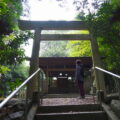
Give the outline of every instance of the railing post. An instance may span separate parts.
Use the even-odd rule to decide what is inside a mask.
[[[38,91],[34,92],[33,91],[32,101],[33,105],[34,103],[39,105],[40,103],[40,70],[37,74],[38,78],[37,85],[38,83]]]
[[[120,98],[120,79],[118,78],[113,77],[113,80],[116,81],[115,85],[116,83],[116,88],[118,92],[119,96],[119,100]]]
[[[48,93],[48,86],[49,74],[48,69],[47,67],[46,75],[45,88],[45,93]]]
[[[41,88],[42,94],[44,92],[43,89],[44,82],[42,81],[44,80],[43,73],[40,75],[42,75],[41,78]]]
[[[96,70],[101,72],[103,72],[113,76],[117,78],[120,79],[120,75],[118,75],[111,72],[110,72],[99,67],[98,67],[97,66],[95,67]],[[120,81],[119,80],[117,80],[117,85],[119,86],[117,88],[118,88],[118,92],[119,92],[119,98],[120,98],[120,89],[119,88],[120,88]],[[100,94],[101,95],[101,94]],[[102,96],[101,97],[102,97]]]
[[[43,100],[43,78],[44,80],[42,71],[40,71],[40,90],[41,88],[40,95],[40,104],[42,104]]]
[[[39,106],[40,101],[40,97],[39,92],[33,92],[32,103],[33,104],[38,104]]]
[[[98,101],[103,102],[105,101],[104,91],[100,90],[102,91],[98,91],[97,94]]]

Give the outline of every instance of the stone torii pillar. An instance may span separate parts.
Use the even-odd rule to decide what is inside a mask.
[[[91,43],[92,55],[93,63],[93,67],[97,66],[103,68],[103,67],[100,55],[99,56],[99,51],[97,42],[95,38],[93,36],[91,32]],[[104,95],[106,95],[105,84],[104,80],[104,76],[103,72],[99,71],[95,69],[94,73],[95,71],[95,75],[96,85],[98,91],[98,95],[100,91],[103,91]],[[98,97],[100,97],[99,95]]]
[[[30,62],[30,66],[29,75],[32,75],[39,67],[39,57],[40,43],[40,36],[41,30],[39,29],[35,29],[34,37],[33,44],[32,53]],[[27,97],[31,99],[33,95],[34,92],[38,92],[38,85],[39,87],[38,82],[38,77],[39,79],[38,74],[36,74],[30,81],[27,86]]]

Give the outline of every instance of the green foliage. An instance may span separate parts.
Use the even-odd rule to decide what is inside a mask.
[[[4,74],[9,71],[11,70],[8,68],[8,67],[0,65],[0,74]]]
[[[120,43],[119,39],[120,35],[119,36],[120,30],[120,23],[114,23],[114,24],[110,22],[110,18],[114,9],[114,5],[113,5],[108,2],[106,2],[102,4],[100,8],[96,14],[91,14],[91,13],[87,16],[85,17],[85,21],[88,23],[89,29],[91,33],[96,39],[98,42],[101,55],[106,57],[104,61],[106,68],[113,71],[117,73],[120,73],[120,71],[117,66],[119,66],[120,65],[119,61],[120,57],[120,52],[119,54],[120,49],[119,45]]]
[[[91,56],[90,42],[88,41],[70,41],[67,46],[67,47],[69,50],[69,56],[72,57],[86,56]]]
[[[6,95],[8,92],[9,91],[13,90],[17,86],[23,81],[24,78],[25,80],[25,75],[23,75],[27,72],[21,71],[20,70],[22,70],[22,67],[18,72],[16,71],[15,71],[13,67],[7,66],[9,65],[13,66],[18,65],[16,64],[23,62],[21,61],[25,60],[25,58],[24,49],[22,48],[21,47],[22,44],[27,44],[27,39],[28,41],[29,37],[32,37],[32,34],[28,31],[24,32],[20,31],[16,31],[14,32],[8,36],[5,36],[1,38],[0,43],[0,73],[1,74],[0,81],[0,89],[1,95]],[[15,81],[12,81],[13,80]]]
[[[2,96],[5,91],[6,93],[7,88],[5,88],[11,86],[10,88],[13,89],[16,85],[20,83],[24,76],[25,75],[21,75],[20,77],[20,72],[18,73],[14,71],[13,73],[13,68],[9,67],[9,65],[15,65],[22,62],[23,61],[25,57],[24,50],[21,46],[24,44],[27,44],[27,40],[32,37],[32,34],[28,31],[23,32],[18,29],[18,26],[17,21],[20,17],[20,14],[21,16],[23,10],[22,5],[22,1],[25,1],[23,0],[0,0],[0,93],[2,93]],[[15,79],[12,85],[11,80],[12,80]],[[11,84],[8,85],[9,79]]]
[[[20,48],[21,44],[23,44],[27,39],[30,34],[28,33],[30,32],[24,32],[18,31],[17,22],[17,21],[22,13],[22,1],[20,0],[1,0],[0,3],[0,66],[0,73],[5,73],[3,72],[7,71],[7,70],[5,66],[9,64],[14,64],[22,62],[24,59],[24,50]]]
[[[8,93],[12,91],[17,87],[28,77],[29,71],[29,67],[24,64],[26,63],[21,63],[23,64],[18,64],[15,66],[11,65],[13,66],[6,66],[9,67],[11,70],[2,76],[2,80],[0,81],[1,85],[0,86],[3,90],[3,92],[1,89],[2,95],[5,95],[10,94]]]
[[[115,8],[120,6],[120,1],[118,0],[111,0],[111,2],[113,6],[114,8],[115,6]]]
[[[69,52],[68,53],[69,56],[72,57],[88,56],[91,56],[91,52],[90,41],[84,41],[80,40],[82,41],[69,41],[67,44],[67,48]],[[80,34],[78,33],[83,34],[89,34],[89,31],[83,30],[79,32],[76,32],[77,35],[77,33]]]
[[[21,45],[26,43],[27,45],[27,41],[32,35],[31,33],[27,31],[27,32],[18,31],[16,32],[16,31],[14,32],[8,36],[5,36],[0,39],[0,57],[1,55],[0,60],[0,64],[9,65],[15,64],[17,63],[21,63],[24,59],[25,58],[24,49],[21,48]]]
[[[113,15],[113,10],[114,12],[115,8],[119,6],[120,8],[120,1],[118,0],[115,1],[113,0],[112,3],[106,2],[102,3],[97,12],[95,13],[88,12],[90,13],[87,15],[80,13],[77,18],[78,19],[80,19],[86,22],[88,26],[90,32],[94,37],[97,41],[98,43],[101,56],[105,56],[104,63],[104,64],[107,69],[119,74],[120,72],[119,68],[120,64],[119,60],[120,58],[120,49],[119,44],[120,46],[120,39],[119,41],[120,35],[120,22],[112,23],[111,24],[110,19]],[[70,49],[70,56],[91,56],[90,49],[88,46],[91,44],[84,42],[83,44],[82,41],[78,42],[77,41],[75,42],[69,42],[68,46]]]
[[[22,5],[21,0],[1,0],[0,3],[0,27],[1,27],[0,31],[0,35],[7,35],[11,33],[11,32],[17,28],[17,20],[20,16],[22,12]]]
[[[39,56],[46,57],[67,57],[68,55],[67,56],[67,51],[66,46],[67,42],[63,41],[56,41],[52,42],[54,41],[50,42],[51,41],[42,43],[41,50],[41,55]]]

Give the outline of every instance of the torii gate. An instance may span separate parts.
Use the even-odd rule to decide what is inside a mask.
[[[35,30],[34,37],[32,53],[30,64],[30,75],[34,72],[39,68],[39,59],[40,41],[43,40],[89,40],[91,41],[92,57],[93,63],[93,67],[96,66],[103,68],[102,64],[99,53],[97,41],[93,38],[92,34],[87,35],[83,34],[74,34],[70,35],[66,34],[62,35],[44,34],[41,35],[41,31],[44,30],[88,30],[87,26],[86,25],[83,21],[31,21],[19,20],[19,26],[21,30]],[[103,73],[95,70],[95,77],[97,85],[97,90],[99,91],[103,90],[105,94],[105,88],[104,77]],[[27,89],[28,97],[31,98],[33,93],[34,92],[38,91],[38,87],[37,80],[38,82],[38,77],[36,76],[35,78],[30,81],[27,87]]]

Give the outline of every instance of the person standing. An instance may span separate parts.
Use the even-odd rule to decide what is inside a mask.
[[[75,78],[78,85],[79,91],[81,98],[85,98],[84,85],[84,70],[83,65],[81,60],[76,60],[76,69]]]

